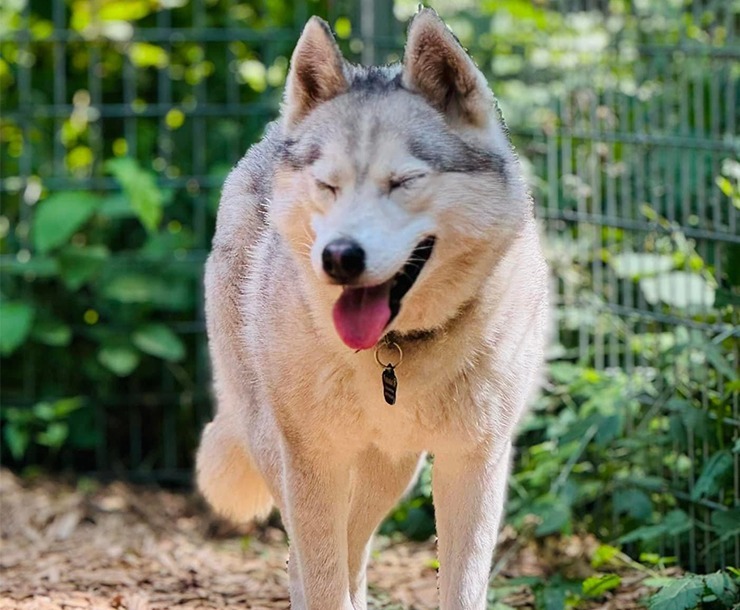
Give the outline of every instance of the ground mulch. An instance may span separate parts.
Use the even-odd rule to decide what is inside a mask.
[[[72,485],[46,479],[24,482],[7,471],[0,471],[0,609],[45,610],[73,609],[162,610],[171,608],[210,609],[240,608],[273,610],[289,608],[286,567],[288,552],[285,533],[276,526],[234,526],[214,518],[196,495],[116,483]],[[378,610],[430,609],[437,607],[435,544],[392,541],[380,537],[369,570],[371,608]],[[548,546],[530,541],[524,543],[505,529],[496,567],[500,580],[520,576],[544,577],[555,572],[580,578],[590,573],[588,558],[596,541],[585,538],[560,539]],[[642,608],[639,602],[648,590],[640,584],[644,574],[627,574],[617,594],[584,607],[625,610]],[[504,602],[514,608],[534,608],[534,595],[525,587],[513,587]]]

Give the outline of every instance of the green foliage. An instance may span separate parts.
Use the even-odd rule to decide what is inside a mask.
[[[711,524],[716,532],[720,534],[720,541],[729,540],[734,537],[740,535],[740,508],[736,508],[725,511],[718,511],[713,513],[711,517]]]
[[[615,574],[602,574],[590,577],[583,581],[582,586],[582,594],[587,597],[602,597],[605,593],[618,587],[621,583],[621,578]]]
[[[140,360],[140,354],[134,349],[125,345],[106,345],[99,350],[97,357],[99,362],[106,368],[115,374],[120,377],[125,377],[131,374],[139,364]]]
[[[35,213],[32,233],[34,245],[38,253],[42,255],[68,242],[69,238],[94,214],[99,204],[99,199],[92,194],[81,192],[62,192],[51,196],[39,204]]]
[[[0,333],[0,352],[4,356],[12,354],[26,339],[30,333],[34,314],[33,308],[28,304],[21,302],[16,302],[0,301],[0,325],[2,328],[2,333]]]
[[[729,450],[721,450],[711,456],[704,466],[700,476],[695,485],[691,495],[693,500],[697,500],[703,497],[707,496],[711,497],[716,495],[720,490],[724,488],[724,481],[730,475],[733,465],[733,459]]]
[[[124,194],[105,195],[92,192],[69,192],[50,195],[37,204],[30,228],[35,253],[5,268],[4,295],[11,294],[14,300],[0,299],[0,350],[5,357],[25,351],[55,364],[66,378],[64,389],[101,401],[120,393],[119,381],[138,373],[140,381],[158,375],[157,361],[181,367],[176,372],[184,380],[192,375],[193,362],[183,369],[181,363],[187,358],[189,346],[173,328],[182,312],[191,312],[195,305],[196,282],[201,271],[177,259],[192,245],[192,233],[173,217],[163,228],[164,204],[169,198],[157,185],[153,172],[145,170],[130,159],[119,158],[108,163]],[[82,402],[53,399],[31,405],[6,407],[0,414],[9,455],[21,463],[32,451],[52,461],[61,450],[81,454],[103,440],[100,428],[91,427],[91,409],[81,409]],[[57,385],[39,387],[39,393],[53,396],[62,389]],[[11,367],[4,379],[13,384],[15,369]],[[70,418],[76,419],[77,431],[71,429]],[[122,243],[116,240],[124,234],[130,238]],[[79,360],[69,358],[69,349]]]
[[[127,157],[108,160],[105,164],[106,169],[116,177],[130,202],[131,208],[147,230],[153,233],[158,227],[162,218],[162,208],[164,204],[164,197],[162,192],[157,186],[154,176],[140,167],[136,160]]]
[[[162,324],[148,324],[141,327],[135,331],[132,337],[132,343],[143,352],[166,360],[175,362],[180,361],[185,357],[185,346],[176,334],[166,326]]]
[[[739,590],[740,578],[729,572],[718,572],[704,576],[689,574],[675,580],[669,580],[665,582],[658,592],[651,596],[648,601],[648,610],[693,610],[697,608],[735,608],[740,601]]]
[[[564,577],[558,574],[551,577],[518,577],[494,581],[488,595],[488,610],[504,610],[512,607],[506,603],[510,598],[520,600],[524,591],[533,595],[537,610],[576,610],[580,608],[602,607],[593,604],[606,600],[608,607],[620,607],[620,591],[625,585],[631,588],[624,591],[631,606],[634,602],[634,587],[638,582],[640,587],[648,588],[651,592],[640,600],[642,607],[653,610],[736,610],[740,601],[740,582],[739,571],[733,568],[704,575],[688,574],[669,576],[633,561],[613,547],[601,547],[594,556],[594,563],[599,563],[598,555],[604,555],[603,548],[607,549],[608,562],[599,566],[613,571],[600,571],[584,579]],[[619,571],[630,569],[629,578],[620,576]],[[666,558],[661,558],[657,563],[663,564]]]
[[[409,500],[396,507],[381,528],[381,533],[390,534],[397,531],[402,533],[407,537],[413,540],[426,540],[434,534],[434,512],[430,501],[432,489],[431,484],[431,470],[428,463],[422,470]]]
[[[690,575],[669,583],[650,599],[649,604],[650,610],[689,610],[695,608],[698,604],[704,590],[705,586],[703,579],[697,576]]]
[[[717,600],[728,607],[740,602],[740,580],[735,573],[733,574],[729,572],[718,572],[705,576],[704,579],[708,592],[715,596]]]
[[[3,437],[12,456],[16,459],[21,459],[32,443],[47,447],[55,451],[59,450],[68,439],[70,431],[69,419],[74,412],[83,407],[83,401],[79,398],[58,399],[53,402],[41,402],[36,404],[30,409],[7,407],[3,408],[3,418],[5,422],[3,429]]]

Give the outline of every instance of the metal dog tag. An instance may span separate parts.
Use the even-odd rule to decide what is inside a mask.
[[[388,364],[384,369],[382,375],[383,390],[385,401],[390,405],[394,405],[396,400],[396,395],[398,382],[392,365]]]

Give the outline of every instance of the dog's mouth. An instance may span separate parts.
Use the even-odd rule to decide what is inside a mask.
[[[429,236],[418,244],[400,271],[387,281],[379,285],[358,287],[346,286],[333,308],[333,320],[339,336],[348,347],[357,350],[373,348],[380,339],[384,331],[400,311],[401,301],[413,286],[431,255],[436,240],[435,236]]]

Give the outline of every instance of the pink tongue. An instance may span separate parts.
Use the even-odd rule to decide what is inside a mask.
[[[377,286],[357,288],[345,288],[342,294],[333,307],[333,319],[337,332],[344,343],[352,349],[368,349],[374,346],[379,340],[391,316],[389,303],[390,281]]]

